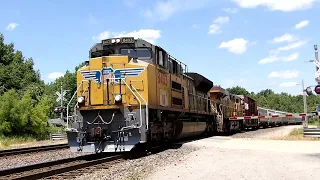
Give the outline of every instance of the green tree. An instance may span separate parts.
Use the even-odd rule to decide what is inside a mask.
[[[236,87],[228,88],[226,90],[233,94],[240,95],[244,95],[247,96],[251,94],[244,88],[237,86]]]

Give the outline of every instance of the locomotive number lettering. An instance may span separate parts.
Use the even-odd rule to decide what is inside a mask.
[[[163,84],[167,86],[167,75],[163,73],[159,72],[158,75],[158,82],[159,84]]]

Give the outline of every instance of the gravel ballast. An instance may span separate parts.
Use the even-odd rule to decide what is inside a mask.
[[[0,169],[15,168],[13,167],[24,166],[34,164],[51,161],[67,158],[75,157],[87,154],[89,153],[74,153],[72,152],[68,149],[60,149],[58,150],[43,151],[39,152],[31,153],[17,155],[0,157],[0,163],[1,161]]]
[[[154,154],[137,159],[127,160],[123,162],[114,165],[107,169],[105,169],[88,174],[85,174],[76,178],[76,179],[81,180],[95,179],[96,180],[110,180],[133,179],[142,179],[149,174],[151,174],[157,169],[170,164],[176,164],[184,161],[188,154],[195,151],[200,148],[188,146],[183,146],[176,149],[170,149]]]

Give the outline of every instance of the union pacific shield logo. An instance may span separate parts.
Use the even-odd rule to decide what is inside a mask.
[[[82,71],[80,72],[86,81],[87,80],[92,80],[98,83],[101,83],[101,71],[97,70],[93,70],[89,71]]]
[[[81,73],[85,80],[93,80],[98,83],[104,82],[107,80],[105,79],[110,79],[110,82],[114,82],[119,83],[120,79],[119,81],[120,78],[131,77],[137,77],[141,75],[141,74],[145,69],[145,67],[132,68],[114,69],[111,67],[106,67],[99,71],[100,70],[82,71]]]

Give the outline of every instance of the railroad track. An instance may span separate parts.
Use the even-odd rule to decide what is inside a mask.
[[[97,168],[96,165],[100,165],[104,166],[113,162],[117,160],[121,161],[123,154],[117,155],[113,155],[108,157],[104,154],[91,154],[89,155],[81,156],[73,158],[69,158],[53,161],[36,164],[3,170],[0,171],[0,179],[6,179],[4,180],[13,179],[17,180],[24,179],[22,180],[37,179],[49,177],[55,179],[60,178],[66,179],[64,178],[76,175],[72,173],[65,173],[72,171],[83,168],[89,167],[93,168]]]
[[[57,144],[57,145],[39,146],[35,147],[21,148],[5,150],[0,151],[0,157],[5,156],[7,156],[21,154],[29,153],[41,151],[53,150],[67,148],[69,147],[68,144]]]

